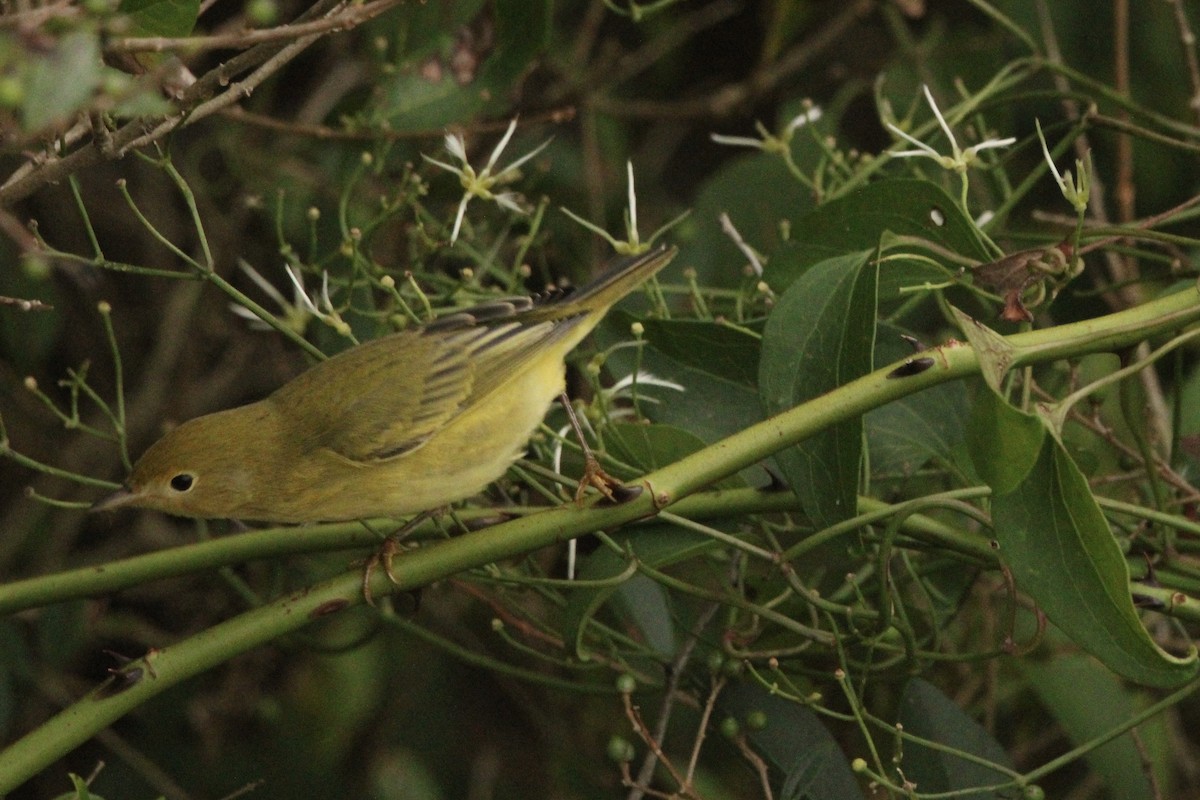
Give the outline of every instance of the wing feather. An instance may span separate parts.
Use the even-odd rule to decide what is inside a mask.
[[[295,426],[295,435],[304,450],[327,449],[352,462],[366,465],[414,451],[457,415],[485,398],[574,325],[568,320],[523,323],[512,318],[524,308],[510,303],[506,312],[489,303],[482,323],[469,312],[461,312],[422,328],[399,332],[356,347],[312,367],[272,395],[271,400],[280,405]]]

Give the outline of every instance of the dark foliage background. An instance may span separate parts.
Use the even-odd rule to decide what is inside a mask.
[[[0,306],[0,412],[11,451],[74,474],[119,482],[126,473],[117,446],[62,423],[43,400],[69,408],[73,370],[100,399],[116,396],[118,368],[98,303],[107,302],[125,388],[127,449],[134,457],[175,422],[263,397],[309,363],[293,341],[251,327],[228,309],[232,299],[183,263],[210,250],[212,272],[275,313],[282,309],[239,264],[249,265],[291,300],[284,263],[303,265],[308,291],[348,269],[347,242],[382,275],[417,277],[436,306],[457,305],[487,291],[531,291],[588,277],[611,255],[607,244],[557,210],[563,206],[611,231],[622,231],[628,161],[636,173],[638,225],[644,237],[689,208],[692,214],[667,235],[682,251],[664,279],[685,301],[689,284],[717,290],[712,303],[746,299],[745,325],[760,333],[769,307],[717,214],[728,211],[743,238],[762,254],[784,253],[787,228],[828,198],[793,178],[777,155],[713,142],[711,133],[756,138],[756,122],[777,133],[811,101],[824,110],[820,131],[855,170],[896,141],[880,118],[929,121],[922,84],[949,102],[978,92],[1009,64],[1028,70],[1026,79],[986,97],[964,125],[1018,140],[1001,155],[1006,178],[971,183],[971,210],[996,209],[1043,160],[1034,120],[1057,142],[1095,102],[1101,111],[1083,126],[1112,223],[1131,223],[1196,195],[1197,91],[1175,14],[1199,20],[1187,3],[1055,2],[692,0],[646,4],[568,0],[410,1],[348,7],[346,30],[324,33],[292,60],[270,66],[252,93],[133,152],[0,187],[0,297],[40,300],[53,310]],[[269,797],[417,799],[634,796],[609,758],[613,736],[635,739],[615,684],[620,658],[561,669],[571,647],[549,638],[560,595],[511,587],[481,569],[397,598],[386,614],[361,606],[256,649],[161,694],[8,796],[52,797],[105,763],[91,788],[110,797]],[[950,562],[942,661],[861,674],[856,696],[887,720],[922,699],[907,681],[916,672],[985,730],[992,754],[1024,773],[1111,729],[1166,693],[1124,684],[1052,631],[1036,655],[995,657],[1009,601],[999,573]],[[120,658],[171,645],[284,591],[343,571],[365,550],[272,559],[148,583],[110,595],[44,606],[0,620],[0,741],[14,741],[104,680]],[[102,150],[100,130],[168,112],[159,85],[170,64],[154,52],[122,48],[121,9],[86,3],[4,8],[0,21],[1,174],[55,161],[48,151]],[[81,509],[104,489],[0,459],[0,579],[14,581],[184,544],[228,529],[144,513],[95,518]],[[1050,797],[1186,797],[1197,781],[1196,700],[1189,697],[1119,740],[1121,747],[1073,758],[1039,781]],[[712,679],[754,686],[715,629],[707,632],[682,684],[666,741],[679,764],[706,728],[703,757],[686,796],[733,799],[764,793],[750,751],[770,752],[718,724],[774,702],[729,691],[714,719],[703,717]],[[1193,273],[1195,222],[1183,216],[1169,230],[1180,238],[1140,252],[1139,279],[1123,286],[1102,260],[1118,250],[1087,255],[1087,272],[1038,324],[1072,322],[1133,305]],[[550,140],[516,184],[536,213],[520,217],[475,199],[459,245],[447,246],[462,186],[421,158],[446,159],[445,131],[464,133],[473,165],[483,164],[513,117],[520,121],[500,165]],[[291,0],[206,3],[194,34],[229,37],[220,47],[179,50],[192,76],[207,76],[253,46],[245,32],[300,18],[309,6]],[[1005,251],[1054,244],[1075,221],[1046,177],[1020,191],[993,236]],[[864,754],[862,734],[832,675],[838,659],[828,651],[797,668],[798,682],[843,720],[828,726],[839,764]],[[942,342],[950,325],[932,298],[905,308],[905,329]],[[877,176],[922,175],[958,199],[959,177],[927,161],[896,159]],[[1080,448],[1090,478],[1134,472],[1129,451]],[[1159,367],[1168,396],[1195,399],[1192,352]],[[343,315],[360,340],[389,327],[355,296]],[[788,148],[807,173],[827,155],[804,128]],[[940,488],[940,473],[925,482],[877,480],[886,500]],[[327,353],[349,344],[310,316],[300,331]],[[828,576],[862,567],[863,543],[825,557]],[[566,554],[557,547],[529,556],[535,572],[561,578]],[[836,797],[837,781],[800,792],[775,779],[775,797]],[[689,631],[703,611],[684,603],[670,608],[677,631]],[[1194,402],[1181,402],[1175,433],[1200,433]],[[699,585],[730,566],[717,560],[681,570]],[[583,676],[575,690],[531,680],[506,664],[554,678]],[[488,499],[535,502],[514,478]],[[607,620],[620,634],[650,637],[637,616]],[[165,154],[195,197],[194,217],[177,182],[155,159]],[[68,63],[81,35],[107,58]],[[106,419],[85,396],[79,422],[103,428]],[[661,701],[660,685],[638,697],[649,720]],[[97,268],[81,203],[110,269]],[[627,335],[617,324],[600,332],[593,351]],[[1184,557],[1177,587],[1191,591],[1196,567]],[[572,390],[593,397],[586,370],[573,370]],[[1186,636],[1163,622],[1160,639],[1179,646]],[[123,264],[175,273],[167,277],[111,268]],[[863,796],[888,796],[859,774]],[[764,603],[779,587],[760,575]],[[1194,464],[1177,454],[1174,464],[1186,478]],[[1185,492],[1172,512],[1194,515]],[[1038,39],[1034,56],[1013,29]],[[985,303],[963,295],[960,302],[977,314]],[[764,484],[769,473],[755,468],[742,476]],[[1095,375],[1116,367],[1086,362]]]

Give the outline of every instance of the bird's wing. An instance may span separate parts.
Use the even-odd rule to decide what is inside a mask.
[[[456,314],[419,329],[397,333],[360,345],[317,365],[278,390],[271,398],[295,427],[296,438],[307,448],[329,449],[352,462],[367,464],[413,452],[471,403],[482,401],[560,334],[570,321],[524,324],[510,319],[516,309],[489,306]]]

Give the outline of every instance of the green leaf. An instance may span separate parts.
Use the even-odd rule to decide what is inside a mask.
[[[606,449],[613,457],[638,468],[640,475],[670,464],[705,447],[705,442],[687,431],[670,425],[626,423],[611,423],[605,430],[604,440]],[[736,475],[717,483],[717,487],[735,487],[746,485]]]
[[[648,319],[643,321],[646,339],[657,349],[682,364],[711,374],[715,376],[751,387],[756,385],[761,340],[748,332],[706,320],[664,320]]]
[[[1001,559],[1010,568],[1018,589],[1030,595],[1050,619],[1079,646],[1116,673],[1132,681],[1148,686],[1173,687],[1196,676],[1198,662],[1195,648],[1185,657],[1177,657],[1160,649],[1143,626],[1130,596],[1128,565],[1084,477],[1060,442],[1050,435],[1033,436],[1033,425],[1043,427],[1042,420],[1002,406],[1003,400],[987,392],[978,403],[991,405],[987,415],[996,418],[996,436],[974,438],[972,454],[978,469],[1002,476],[993,489],[992,507],[993,525]],[[1009,458],[1021,464],[1019,469],[993,469]],[[1020,471],[1024,476],[1013,486],[1010,480]]]
[[[652,401],[642,403],[641,409],[649,419],[683,429],[707,443],[712,443],[762,420],[762,407],[757,391],[743,384],[679,362],[647,342],[640,354],[635,347],[622,347],[609,352],[606,362],[607,370],[615,376],[629,375],[638,368],[661,379],[672,381],[682,386],[683,390],[639,384],[639,395]],[[592,334],[601,347],[608,348],[631,341],[630,325],[639,318],[617,309],[610,312]]]
[[[513,93],[531,64],[549,43],[551,8],[550,0],[472,0],[464,3],[409,4],[400,9],[402,36],[406,46],[402,68],[382,83],[372,109],[368,113],[374,124],[385,122],[395,130],[423,130],[461,123],[480,115],[500,116],[510,113]],[[462,35],[482,13],[489,15],[488,26],[494,25],[495,44],[486,49]],[[458,53],[479,61],[474,71],[456,71],[452,65]],[[506,155],[513,159],[515,150]],[[508,162],[502,157],[500,167]]]
[[[759,378],[760,392],[767,414],[777,414],[870,372],[875,325],[877,271],[870,250],[829,259],[813,266],[780,297],[764,330]],[[856,418],[828,429],[778,454],[776,459],[807,513],[820,528],[830,526],[855,514],[862,458],[862,418]]]
[[[1013,362],[1015,355],[1015,348],[1006,339],[973,318],[956,308],[952,307],[955,318],[968,341],[976,353],[982,375],[992,391],[999,394],[1003,393],[1002,382]]]
[[[22,105],[22,117],[25,129],[36,131],[70,116],[90,100],[100,81],[102,61],[99,41],[95,33],[79,30],[67,34],[55,41],[50,51],[39,54],[28,62],[24,99]]]
[[[128,35],[142,37],[183,37],[192,33],[200,8],[200,0],[121,0],[117,10],[121,13],[127,15],[129,22]]]
[[[1066,654],[1047,661],[1023,659],[1016,665],[1043,703],[1059,722],[1074,743],[1083,744],[1120,728],[1145,705],[1144,693],[1135,693],[1118,677],[1087,656]],[[1126,733],[1088,752],[1087,762],[1112,800],[1150,800],[1156,796],[1144,769],[1138,745],[1131,734]],[[1150,727],[1165,727],[1165,720],[1159,716],[1138,728],[1145,744]],[[1170,762],[1151,758],[1151,763],[1165,764]]]
[[[760,253],[770,253],[779,247],[781,223],[812,206],[811,192],[790,174],[780,157],[762,153],[734,158],[714,172],[701,189],[693,205],[693,212],[679,229],[680,252],[676,261],[696,269],[700,285],[720,287],[740,286],[746,279],[738,267],[748,261],[717,221],[722,213],[727,214],[741,237]]]
[[[923,180],[893,179],[869,184],[845,196],[829,201],[793,223],[787,249],[772,257],[764,272],[764,280],[776,291],[783,291],[812,265],[827,258],[878,247],[885,233],[925,239],[972,260],[987,260],[992,257],[979,241],[974,224],[962,214],[956,203],[940,187]],[[886,261],[880,268],[880,294],[884,297],[893,297],[901,286],[946,279],[947,273],[920,261],[899,259]],[[918,244],[904,245],[904,249],[921,250]]]
[[[849,800],[863,797],[856,778],[837,742],[815,714],[800,704],[770,693],[758,684],[746,682],[729,686],[718,698],[718,707],[724,716],[730,716],[742,722],[746,737],[754,750],[764,758],[770,768],[771,783],[779,800]],[[762,712],[766,718],[766,726],[761,729],[745,729],[744,721],[751,712]]]
[[[899,717],[905,732],[1010,769],[1013,765],[1003,747],[981,726],[933,685],[919,678],[915,678],[906,685],[901,700]],[[903,760],[901,765],[906,779],[916,783],[922,793],[961,792],[978,787],[1004,783],[1012,780],[1008,774],[964,758],[953,753],[906,740],[903,745]],[[1003,797],[996,793],[969,793],[972,798]]]
[[[701,533],[663,524],[647,524],[632,531],[617,533],[613,538],[620,545],[629,549],[638,560],[652,567],[659,568],[700,555],[718,544],[716,540]],[[573,643],[576,654],[581,658],[588,658],[585,636],[589,622],[624,584],[637,577],[631,574],[628,579],[603,586],[588,586],[584,584],[571,592],[563,616],[563,642]],[[580,581],[617,581],[629,568],[629,559],[604,546],[590,555],[583,562],[577,574]],[[665,639],[657,627],[646,632],[661,644]],[[627,611],[631,595],[625,594],[622,599]]]
[[[674,618],[671,609],[670,597],[663,586],[646,576],[639,574],[620,584],[613,596],[614,605],[618,613],[626,622],[625,630],[637,631],[642,639],[661,660],[668,661],[673,657],[678,646]]]
[[[978,476],[997,493],[1004,494],[1015,490],[1025,481],[1039,457],[1047,430],[1040,418],[1019,412],[992,391],[981,391],[971,409],[971,416],[966,435],[969,454]]]
[[[869,461],[872,474],[911,474],[933,457],[946,465],[955,461],[955,451],[962,442],[970,408],[965,388],[960,381],[931,387],[868,412],[864,417],[870,456]],[[900,338],[901,330],[889,325],[880,325],[876,339],[874,361],[877,368],[898,360],[911,351],[907,343]]]

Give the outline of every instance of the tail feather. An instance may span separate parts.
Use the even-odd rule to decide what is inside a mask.
[[[591,312],[603,312],[620,300],[667,265],[677,253],[677,248],[665,245],[642,254],[622,259],[596,278],[562,297],[520,313],[520,319],[525,322],[562,319],[568,317]]]

